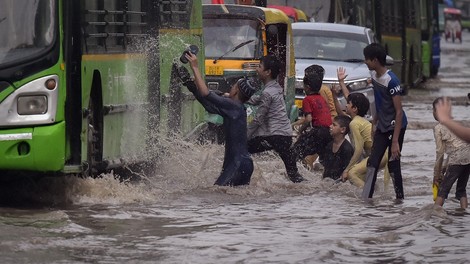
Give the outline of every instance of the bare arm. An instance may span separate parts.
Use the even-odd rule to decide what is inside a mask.
[[[339,83],[340,86],[344,97],[346,98],[348,97],[350,93],[348,89],[345,84],[345,80],[347,77],[346,71],[343,67],[339,67],[337,70],[337,75]]]
[[[188,60],[194,75],[194,81],[197,87],[200,94],[204,97],[208,95],[209,94],[209,90],[205,83],[199,70],[198,65],[197,56],[189,52],[185,54],[185,55]]]
[[[445,99],[439,101],[436,105],[436,111],[437,117],[440,123],[447,127],[453,133],[458,137],[466,142],[470,143],[470,128],[466,127],[459,123],[454,120],[451,115],[451,101],[447,98],[443,98]]]
[[[292,124],[293,127],[301,125],[300,126],[300,129],[299,127],[298,131],[300,134],[311,124],[312,120],[313,119],[311,114],[307,114],[304,118],[298,120]]]
[[[334,88],[335,87],[332,87],[332,91],[330,92],[332,92],[335,108],[338,115],[346,115],[344,116],[348,115],[343,111],[340,103],[337,98],[336,91]]]
[[[401,98],[401,96],[397,95],[392,98],[396,114],[395,115],[395,123],[393,135],[392,140],[391,153],[392,157],[391,158],[392,160],[399,159],[400,155],[400,151],[399,144],[398,140],[402,126],[403,112]]]
[[[434,183],[438,183],[441,178],[442,174],[442,167],[444,158],[444,154],[445,148],[442,139],[441,130],[436,127],[434,129],[434,135],[436,146],[436,159],[434,167],[434,176],[433,181]]]

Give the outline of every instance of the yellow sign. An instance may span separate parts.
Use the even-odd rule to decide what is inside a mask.
[[[224,74],[224,70],[222,66],[207,66],[205,69],[205,74],[208,75],[222,75]]]
[[[295,105],[300,109],[302,108],[302,102],[304,101],[296,99],[295,101]]]

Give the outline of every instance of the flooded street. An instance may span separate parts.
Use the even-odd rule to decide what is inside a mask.
[[[271,153],[254,156],[255,166],[251,185],[239,188],[217,187],[212,185],[220,172],[223,158],[223,146],[193,144],[176,139],[168,142],[166,156],[161,160],[156,173],[137,183],[118,182],[111,174],[100,179],[60,178],[26,179],[14,182],[2,182],[0,193],[0,263],[344,263],[468,263],[470,256],[467,245],[470,239],[469,212],[460,210],[458,200],[448,199],[443,208],[434,208],[431,189],[435,156],[435,148],[432,130],[434,123],[431,102],[436,96],[450,96],[456,103],[453,108],[454,119],[470,122],[470,109],[467,96],[470,91],[470,33],[465,31],[463,44],[446,43],[442,40],[441,66],[438,77],[413,90],[404,99],[404,107],[411,124],[405,135],[402,164],[404,178],[405,200],[401,203],[394,202],[393,186],[384,186],[382,173],[379,177],[373,201],[365,202],[360,199],[361,190],[348,183],[336,184],[332,181],[322,179],[319,171],[299,170],[309,182],[294,184],[287,180],[281,160]]]

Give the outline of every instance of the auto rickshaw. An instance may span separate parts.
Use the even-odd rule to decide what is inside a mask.
[[[462,37],[461,30],[462,32],[461,19],[461,10],[454,8],[444,8],[445,28],[445,37],[446,43],[450,37],[453,43],[457,39],[459,39],[460,43],[462,43]]]
[[[287,111],[292,122],[298,118],[298,108],[294,105],[295,95],[295,76],[294,55],[291,24],[288,17],[281,11],[277,9],[253,6],[239,5],[208,4],[203,6],[203,32],[205,49],[205,77],[209,89],[225,93],[229,91],[234,82],[240,78],[247,77],[257,80],[257,69],[261,57],[268,54],[277,56],[283,65],[281,72],[278,77],[278,82],[284,89]],[[254,116],[255,108],[247,107],[248,123]],[[222,119],[209,115],[209,123],[221,124]],[[259,90],[264,89],[259,82]]]

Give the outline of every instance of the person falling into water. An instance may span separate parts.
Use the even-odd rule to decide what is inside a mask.
[[[227,97],[218,95],[208,89],[198,68],[197,56],[188,51],[185,56],[188,60],[194,75],[194,81],[190,80],[188,71],[183,67],[179,68],[179,73],[184,85],[192,92],[197,99],[209,113],[217,114],[223,117],[223,125],[225,137],[225,152],[222,171],[214,185],[227,186],[249,185],[253,170],[253,162],[247,149],[247,123],[246,112],[244,104],[255,93],[255,89],[251,83],[246,79],[240,79],[232,87]]]

